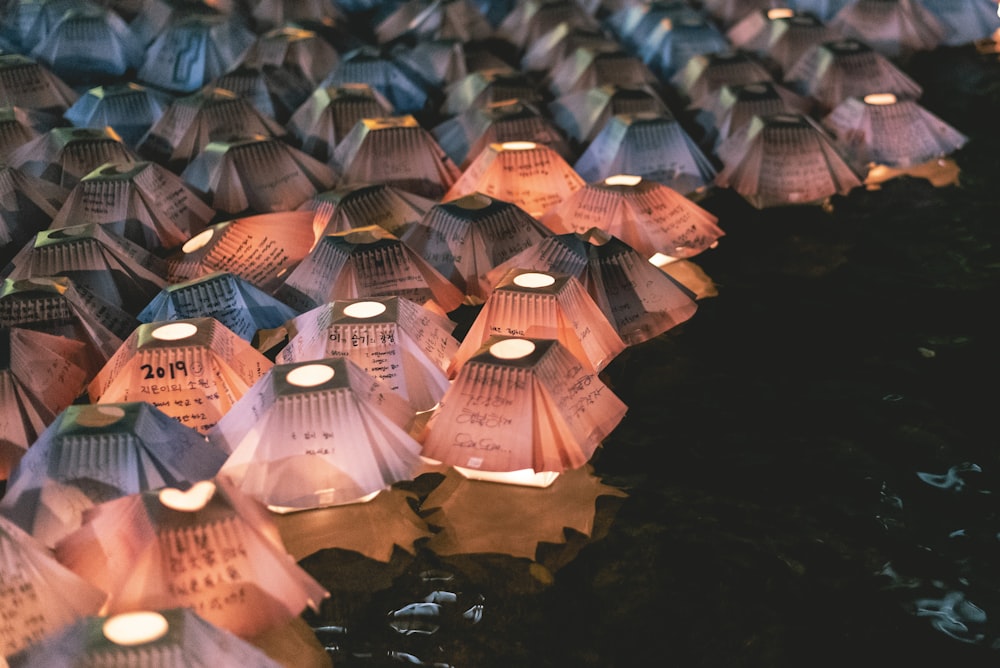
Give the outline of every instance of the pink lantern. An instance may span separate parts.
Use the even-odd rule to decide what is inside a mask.
[[[315,212],[314,228],[318,236],[329,233],[346,232],[354,228],[376,225],[399,237],[412,224],[422,219],[434,204],[434,200],[423,197],[385,183],[344,186],[319,193],[301,206],[300,209]]]

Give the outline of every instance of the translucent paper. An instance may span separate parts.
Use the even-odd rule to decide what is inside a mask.
[[[557,25],[532,44],[527,45],[520,62],[522,68],[529,72],[550,72],[581,47],[599,48],[606,47],[617,47],[621,45],[605,31],[600,29],[579,27],[574,28],[567,21]]]
[[[997,28],[997,11],[992,0],[973,0],[962,3],[956,3],[949,0],[921,0],[921,6],[932,12],[945,28],[944,44],[951,46],[958,46],[989,38]]]
[[[43,132],[55,126],[55,119],[43,113],[15,106],[0,106],[0,160],[5,162],[13,150],[33,139]]]
[[[730,49],[722,51],[696,55],[691,58],[676,72],[671,81],[695,106],[703,106],[702,100],[725,85],[734,86],[763,81],[772,80],[773,76],[771,72],[757,55],[749,51],[741,49]]]
[[[489,295],[491,288],[484,278],[490,270],[549,235],[550,231],[522,209],[513,204],[476,193],[434,205],[419,222],[409,227],[400,240],[433,265],[435,269],[463,291],[467,299],[481,304]]]
[[[917,51],[930,50],[943,43],[947,33],[946,28],[937,17],[918,0],[858,0],[845,6],[826,24],[843,38],[856,38],[888,57],[905,56]]]
[[[725,166],[716,179],[716,185],[730,187],[756,208],[802,204],[817,204],[834,195],[843,195],[861,184],[861,179],[841,154],[824,130],[808,116],[797,114],[777,114],[756,118],[719,145],[718,153]]]
[[[146,401],[182,423],[203,433],[208,432],[232,406],[273,365],[270,361],[212,317],[139,325],[87,387],[92,402],[109,403]]]
[[[582,91],[575,91],[559,97],[548,105],[555,122],[567,135],[583,145],[590,144],[612,116],[618,114],[656,113],[667,117],[670,113],[665,103],[657,92],[650,85],[636,88],[622,87],[611,83]]]
[[[346,232],[353,228],[376,225],[399,237],[411,225],[420,220],[435,203],[433,199],[426,198],[388,184],[363,184],[352,186],[343,186],[319,193],[302,205],[299,209],[315,212],[314,227],[318,235],[337,232]]]
[[[517,337],[492,337],[463,365],[451,388],[429,423],[423,443],[423,456],[448,465],[483,471],[505,472],[525,470],[560,472],[580,467],[587,463],[602,441],[624,417],[626,407],[587,365],[554,339],[529,339]]]
[[[104,601],[105,594],[60,564],[45,547],[7,519],[0,515],[0,579],[5,584],[0,593],[0,605],[5,613],[4,624],[0,633],[0,656],[6,657],[27,647],[48,642],[50,637],[82,617],[97,613]],[[53,665],[46,662],[33,665]]]
[[[494,32],[492,27],[474,3],[469,0],[451,0],[432,2],[428,0],[410,0],[402,3],[375,25],[374,29],[375,35],[380,43],[385,43],[406,35],[415,37],[423,41],[434,38],[441,39],[452,39],[464,42],[487,39]]]
[[[209,440],[231,454],[219,473],[233,480],[238,488],[280,513],[361,501],[399,481],[412,478],[419,466],[420,445],[406,432],[415,413],[406,400],[347,359],[326,359],[277,365],[257,383],[209,433]]]
[[[32,57],[47,64],[54,72],[66,81],[86,82],[96,80],[110,80],[122,76],[138,65],[142,58],[142,46],[122,18],[112,9],[89,3],[82,3],[65,11],[39,41],[28,45]],[[100,44],[102,48],[94,49],[93,44]]]
[[[360,119],[334,150],[331,163],[342,176],[341,185],[381,183],[391,185],[426,198],[438,199],[454,184],[461,172],[439,145],[432,134],[420,126],[412,115]]]
[[[302,73],[314,88],[339,61],[339,56],[333,46],[323,39],[316,32],[291,25],[277,26],[260,35],[243,57],[241,64],[250,67],[264,69],[273,68]]]
[[[769,80],[764,80],[740,85],[724,85],[713,93],[708,94],[701,99],[700,104],[704,112],[702,120],[710,137],[714,138],[716,144],[730,136],[750,122],[754,117],[784,112],[806,114],[813,105],[812,100],[801,96],[780,84]]]
[[[678,2],[657,2],[639,3],[627,2],[608,16],[605,23],[626,47],[634,51],[645,43],[656,28],[665,20],[672,22],[687,20],[692,21],[702,19],[705,14],[686,3]]]
[[[364,46],[344,54],[338,64],[319,84],[326,87],[355,83],[367,84],[384,96],[398,115],[420,112],[426,106],[429,96],[426,86],[414,76],[397,65],[390,56],[371,46]]]
[[[293,113],[288,124],[289,129],[299,141],[304,151],[321,161],[328,162],[332,157],[334,149],[362,118],[376,118],[394,115],[392,106],[384,96],[367,84],[355,83],[346,83],[340,86],[318,87],[311,94]]]
[[[668,19],[660,22],[650,33],[644,42],[637,47],[637,53],[656,75],[667,81],[695,55],[725,50],[732,47],[715,23],[704,17],[683,17],[675,21]]]
[[[112,129],[70,128],[57,127],[24,144],[12,153],[9,164],[29,174],[50,182],[68,190],[74,187],[80,179],[106,162],[123,161],[134,161],[138,158]]]
[[[215,210],[235,216],[292,211],[318,192],[331,188],[338,177],[329,166],[276,138],[256,136],[250,138],[211,143],[183,169],[181,178],[204,197]]]
[[[283,125],[287,123],[291,115],[300,105],[306,101],[315,87],[314,83],[295,66],[281,67],[277,66],[241,64],[213,79],[208,85],[214,87],[231,91],[249,100],[255,109]]]
[[[318,241],[315,247],[289,275],[275,295],[283,301],[302,312],[329,301],[386,296],[400,296],[422,305],[433,303],[443,312],[450,312],[462,305],[463,293],[423,258],[381,227],[371,225],[343,232],[327,234]]]
[[[807,50],[813,46],[836,38],[837,34],[815,16],[781,8],[770,10],[763,9],[750,13],[729,29],[726,34],[733,46],[757,53],[770,59],[783,71],[787,71]]]
[[[427,411],[436,406],[449,386],[445,371],[458,350],[459,344],[452,335],[456,322],[403,298],[394,297],[334,301],[306,312],[287,323],[289,342],[278,354],[276,360],[280,363],[302,362],[330,357],[346,358],[408,401],[415,411]]]
[[[579,47],[567,58],[550,71],[548,78],[548,86],[554,95],[561,96],[574,91],[587,90],[598,86],[610,84],[634,88],[657,84],[657,78],[640,58],[617,47]]]
[[[450,38],[433,38],[419,41],[411,47],[402,42],[391,47],[393,61],[403,69],[417,73],[429,91],[439,91],[448,85],[465,77],[470,69],[464,43]]]
[[[64,115],[75,127],[103,128],[110,125],[129,147],[135,148],[139,141],[163,114],[171,99],[161,92],[134,83],[128,82],[97,87],[89,90],[77,100]]]
[[[7,166],[0,168],[0,260],[4,265],[37,233],[47,228],[51,223],[67,194],[66,189],[28,174],[17,168]]]
[[[525,48],[560,24],[566,23],[573,27],[581,27],[594,28],[599,27],[596,19],[584,9],[582,4],[573,0],[528,0],[514,4],[513,8],[501,21],[496,31],[496,36],[506,40],[521,49]]]
[[[67,406],[43,432],[21,460],[10,479],[0,507],[0,512],[49,548],[81,526],[85,512],[98,504],[130,494],[166,486],[183,487],[216,475],[227,457],[225,452],[208,443],[197,431],[181,424],[147,402],[103,404],[80,404]]]
[[[542,219],[543,224],[559,233],[584,233],[594,227],[620,239],[641,255],[648,258],[658,253],[674,258],[690,258],[713,246],[724,233],[717,225],[717,217],[674,190],[657,182],[625,175],[619,175],[591,184],[577,191],[566,200],[549,211]]]
[[[315,610],[328,593],[290,558],[284,549],[272,519],[262,505],[240,492],[224,477],[198,482],[185,492],[172,488],[132,495],[101,504],[88,513],[83,526],[56,545],[56,555],[60,562],[109,594],[104,613],[184,607],[210,623],[247,639],[288,622],[309,606]]]
[[[78,94],[60,78],[49,70],[46,66],[31,58],[15,53],[0,54],[0,99],[4,99],[4,106],[16,106],[60,116],[77,100]]]

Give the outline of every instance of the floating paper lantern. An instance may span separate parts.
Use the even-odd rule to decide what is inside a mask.
[[[88,513],[83,526],[56,545],[56,557],[67,567],[103,589],[109,596],[104,611],[111,613],[179,607],[188,608],[206,621],[247,639],[286,623],[309,606],[315,610],[328,593],[292,560],[282,546],[275,525],[262,505],[238,491],[226,478],[220,477],[196,483],[185,491],[170,487],[124,497],[101,504]]]
[[[31,44],[30,56],[45,63],[64,80],[88,82],[99,80],[114,80],[139,65],[142,58],[142,46],[119,15],[110,9],[89,3],[80,3],[63,12],[59,19],[38,42]],[[94,49],[93,44],[101,44],[101,49]]]
[[[150,403],[185,425],[205,434],[272,365],[270,361],[214,318],[195,318],[175,321],[141,324],[127,339],[89,385],[88,390],[92,402],[107,403],[143,401]]]
[[[581,467],[588,462],[602,441],[624,417],[627,408],[587,365],[572,354],[558,340],[498,336],[489,338],[462,367],[452,386],[429,423],[422,453],[426,458],[458,468],[466,475],[514,472],[557,473]]]
[[[313,226],[313,214],[308,211],[289,211],[243,217],[211,225],[184,243],[178,253],[168,257],[168,279],[172,282],[184,281],[220,271],[231,272],[267,292],[271,292],[280,285],[285,275],[310,251],[318,238]]]
[[[719,173],[715,184],[732,188],[756,208],[802,204],[817,204],[834,195],[843,195],[861,184],[861,179],[840,153],[829,136],[815,121],[805,115],[781,113],[757,117],[719,145],[718,153],[725,166]]]
[[[522,50],[559,25],[565,23],[572,27],[599,28],[597,20],[585,10],[581,3],[571,0],[525,0],[514,4],[513,8],[503,19],[498,26],[495,34]]]
[[[303,362],[325,358],[346,358],[404,398],[417,411],[428,411],[438,403],[449,385],[445,370],[460,346],[451,334],[456,324],[446,317],[401,297],[378,298],[334,301],[306,312],[287,322],[289,341],[276,357],[279,363]]]
[[[441,200],[448,201],[477,192],[490,197],[515,204],[536,218],[584,185],[584,180],[561,156],[548,146],[526,141],[517,141],[491,144],[473,159],[461,176]]]
[[[468,0],[409,0],[398,5],[374,27],[375,36],[380,43],[386,43],[404,36],[412,36],[419,40],[438,39],[452,39],[464,42],[488,39],[493,33],[493,28],[475,5]]]
[[[398,295],[422,305],[432,303],[444,312],[451,312],[461,305],[463,296],[460,290],[396,237],[378,226],[370,225],[343,232],[330,233],[320,239],[308,256],[292,271],[276,293],[277,297],[294,308],[305,311],[329,301]]]
[[[17,168],[6,166],[0,166],[0,262],[4,265],[37,233],[50,225],[67,193],[65,189],[42,179],[28,174]]]
[[[376,225],[399,237],[412,224],[420,220],[433,205],[435,201],[385,183],[343,186],[318,194],[302,205],[299,209],[315,212],[314,227],[318,235],[348,231],[354,228]]]
[[[671,115],[651,113],[619,114],[612,117],[594,139],[574,165],[576,172],[587,182],[595,182],[616,174],[632,174],[659,182],[683,194],[692,193],[711,184],[716,172],[713,165],[676,118]]]
[[[20,461],[11,477],[0,507],[1,513],[49,548],[81,526],[86,510],[106,501],[164,486],[185,486],[217,475],[228,454],[210,444],[197,431],[181,424],[147,402],[67,406],[48,426]]]
[[[331,168],[279,139],[262,136],[255,136],[231,141],[212,142],[184,168],[181,178],[193,188],[204,194],[211,206],[216,210],[233,216],[268,213],[293,210],[317,193],[332,187],[337,177]]]
[[[419,465],[420,446],[406,431],[415,414],[407,401],[347,359],[324,359],[276,366],[221,420],[208,438],[230,454],[219,475],[230,478],[238,488],[280,513],[363,501],[396,482],[413,478]]]
[[[210,317],[217,320],[242,339],[252,341],[259,330],[275,328],[297,315],[297,312],[247,281],[229,272],[215,272],[210,274],[167,286],[137,315],[138,321],[146,323],[163,321]]]
[[[308,99],[315,86],[298,68],[252,65],[242,64],[211,80],[209,86],[231,91],[249,100],[255,109],[282,124],[286,124],[293,112]]]
[[[60,564],[44,546],[7,519],[0,515],[0,554],[4,554],[0,566],[0,579],[5,584],[0,593],[0,602],[5,613],[3,629],[0,633],[0,656],[7,657],[30,646],[44,646],[54,634],[83,617],[97,613],[105,599],[105,594]],[[55,665],[44,661],[33,665]],[[21,665],[15,660],[13,665]]]
[[[867,95],[862,99],[852,98],[844,101],[822,120],[822,124],[833,133],[842,151],[863,174],[871,165],[884,165],[897,168],[908,168],[945,156],[962,147],[968,138],[912,100],[900,99],[889,93]]]
[[[724,51],[695,55],[672,76],[671,83],[680,91],[696,106],[701,106],[703,99],[726,85],[733,86],[771,80],[774,76],[761,59],[754,53],[739,49],[731,49]]]
[[[647,258],[623,241],[593,227],[587,233],[554,234],[502,264],[488,274],[487,280],[495,284],[510,270],[516,268],[534,269],[545,272],[561,272],[576,276],[628,345],[638,344],[672,329],[692,317],[697,309],[694,294],[670,276],[649,262]]]
[[[241,64],[248,67],[266,70],[272,68],[301,73],[314,88],[338,63],[339,57],[335,49],[315,32],[290,25],[286,25],[271,29],[259,36],[243,57]]]
[[[734,47],[747,50],[769,58],[780,68],[786,72],[810,47],[835,39],[837,34],[814,15],[797,12],[789,8],[773,8],[751,12],[727,31],[726,35]]]
[[[515,99],[530,103],[541,102],[543,97],[539,89],[538,83],[525,73],[504,66],[492,69],[482,69],[471,72],[461,79],[447,86],[445,90],[445,98],[440,111],[446,116],[454,116],[475,107],[485,106],[492,103]]]
[[[252,32],[233,16],[206,12],[189,11],[173,17],[147,48],[143,61],[138,70],[138,79],[147,84],[178,93],[192,93],[238,64],[257,38]]]
[[[54,127],[57,121],[49,115],[41,112],[16,106],[0,106],[0,161],[6,163],[9,156],[15,149]]]
[[[361,119],[334,150],[331,163],[342,176],[342,185],[385,183],[427,198],[437,199],[453,185],[460,175],[460,171],[439,145],[431,133],[423,128],[412,115]]]
[[[370,86],[384,96],[398,114],[408,114],[420,112],[427,105],[429,94],[422,82],[395,63],[390,56],[371,46],[364,46],[344,54],[338,64],[319,84],[325,87],[338,86],[350,83],[362,83]]]
[[[210,623],[191,610],[177,608],[157,610],[139,610],[102,617],[90,616],[47,636],[44,642],[36,644],[8,658],[11,668],[45,665],[51,668],[68,668],[79,665],[103,666],[124,665],[146,668],[162,665],[161,661],[173,661],[191,668],[207,668],[214,666],[238,665],[247,668],[280,668],[281,664],[255,646],[233,634]]]
[[[484,279],[486,272],[549,235],[549,230],[516,205],[475,193],[434,205],[419,222],[409,227],[400,240],[433,265],[435,269],[457,286],[474,302],[480,303],[488,297],[491,289]]]
[[[595,28],[575,27],[565,22],[556,26],[531,44],[527,45],[520,62],[523,69],[528,72],[546,72],[551,71],[581,47],[598,49],[605,48],[620,48],[621,44],[603,30]]]
[[[0,479],[6,480],[25,452],[57,415],[80,395],[89,378],[86,345],[82,342],[67,338],[3,324],[0,329],[0,407],[4,428],[0,436]]]
[[[65,112],[64,117],[77,127],[102,128],[110,125],[128,146],[135,147],[142,138],[163,114],[171,99],[162,93],[135,83],[127,82],[96,87],[89,90],[83,95]]]
[[[827,26],[843,38],[853,38],[863,42],[888,57],[905,56],[917,51],[931,50],[943,43],[946,35],[946,28],[935,15],[917,0],[856,0],[844,7],[828,21]]]
[[[35,60],[19,54],[3,52],[0,56],[0,97],[6,106],[17,106],[59,116],[69,108],[78,98],[78,94],[45,66]]]
[[[637,53],[653,72],[667,81],[695,55],[725,50],[732,47],[722,32],[710,21],[702,17],[695,18],[685,17],[677,20],[663,19],[638,48]]]
[[[549,104],[549,109],[557,125],[570,137],[582,145],[590,144],[597,135],[614,115],[624,114],[652,113],[669,116],[669,109],[658,92],[652,86],[642,86],[635,88],[623,87],[611,84],[599,86],[588,90],[571,92],[558,98]]]
[[[138,156],[124,144],[120,136],[109,127],[101,129],[91,128],[69,128],[57,127],[43,134],[14,151],[10,158],[10,165],[18,167],[27,173],[55,184],[67,190],[73,188],[81,178],[106,162],[119,161],[138,161]]]
[[[565,95],[573,91],[586,90],[602,85],[611,84],[629,88],[636,88],[648,85],[656,85],[658,80],[641,59],[617,47],[610,48],[578,47],[571,56],[555,67],[549,74],[549,88],[556,97]]]
[[[567,200],[553,208],[542,218],[542,223],[560,233],[574,232],[583,233],[595,227],[618,238],[644,256],[651,257],[658,254],[676,259],[692,257],[715,245],[724,232],[717,226],[717,217],[674,190],[657,182],[630,175],[615,175],[589,185],[572,194]]]
[[[141,156],[164,165],[179,174],[189,162],[204,151],[211,142],[231,140],[235,137],[251,137],[255,136],[282,137],[287,133],[276,121],[253,108],[250,101],[239,96],[234,92],[212,87],[207,87],[197,92],[176,98],[138,144],[137,151]]]
[[[365,118],[380,118],[394,115],[392,106],[384,96],[367,84],[348,84],[337,86],[316,88],[307,99],[293,113],[288,122],[289,129],[299,142],[304,151],[323,162],[329,162],[336,146],[343,140],[359,121]]]
[[[714,140],[715,144],[730,136],[750,122],[754,117],[784,112],[806,114],[812,108],[812,101],[773,81],[766,80],[740,85],[726,85],[702,98],[701,102],[703,113],[699,122],[706,126],[706,135]]]

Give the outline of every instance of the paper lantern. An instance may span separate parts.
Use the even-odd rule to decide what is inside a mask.
[[[549,104],[549,109],[556,124],[570,137],[582,145],[590,144],[597,135],[614,115],[621,114],[653,113],[666,115],[670,113],[666,104],[653,87],[643,86],[636,88],[621,87],[616,85],[604,85],[583,91],[575,91],[559,97]]]
[[[0,407],[4,428],[0,436],[0,480],[6,480],[26,451],[57,415],[80,395],[89,379],[86,345],[82,342],[63,337],[11,326],[5,324],[0,327]]]
[[[47,131],[56,125],[56,120],[47,114],[37,111],[16,106],[0,106],[0,161],[6,162],[10,154],[17,148]]]
[[[402,43],[394,45],[391,50],[393,59],[403,70],[413,72],[424,84],[427,89],[436,93],[452,83],[465,77],[469,71],[468,59],[464,43],[451,38],[434,38],[419,41],[411,47]]]
[[[283,125],[287,123],[292,113],[307,100],[315,87],[312,81],[295,66],[283,67],[241,64],[211,80],[209,86],[231,91],[249,100],[255,109]]]
[[[217,474],[228,453],[208,443],[197,431],[181,424],[147,402],[69,405],[51,422],[21,459],[11,477],[0,506],[0,512],[49,548],[80,527],[86,510],[106,501],[164,486],[184,487]]]
[[[331,163],[342,176],[342,185],[385,183],[427,198],[438,199],[458,178],[461,172],[437,143],[432,134],[423,128],[412,115],[369,118],[358,121],[354,127],[334,149]]]
[[[642,60],[618,47],[579,47],[565,60],[550,71],[548,79],[549,88],[556,97],[565,95],[573,91],[586,90],[607,84],[636,88],[648,85],[656,85],[659,81]]]
[[[81,3],[66,10],[55,23],[39,41],[30,45],[30,56],[45,63],[64,80],[88,82],[96,80],[111,80],[121,76],[138,65],[142,58],[142,47],[121,17],[110,9],[89,3]],[[101,49],[94,49],[93,44],[101,44]]]
[[[776,0],[703,0],[702,4],[709,14],[725,26],[733,26],[746,16],[756,10],[769,8],[776,3]]]
[[[931,50],[943,43],[946,36],[946,28],[937,17],[917,0],[856,0],[844,7],[826,24],[842,38],[853,38],[863,42],[884,55],[891,57],[907,56],[917,51]]]
[[[309,606],[315,610],[328,593],[292,560],[282,546],[277,530],[264,506],[239,491],[226,478],[220,477],[196,483],[186,491],[169,487],[156,491],[148,491],[103,503],[88,512],[83,526],[57,544],[55,552],[59,561],[109,594],[104,612],[113,613],[180,607],[188,608],[204,620],[247,639],[288,622]]]
[[[669,114],[639,113],[615,115],[610,119],[575,163],[573,167],[585,182],[595,182],[617,174],[632,174],[661,183],[685,195],[706,187],[711,184],[716,172],[713,165],[676,118]]]
[[[949,0],[919,0],[922,7],[932,12],[946,30],[943,44],[950,46],[959,46],[988,38],[995,32],[997,25],[997,3],[990,0],[972,0],[968,2],[956,3]]]
[[[276,121],[253,108],[250,101],[239,96],[234,92],[212,87],[207,87],[197,92],[176,98],[138,144],[137,151],[141,156],[165,166],[178,174],[212,142],[231,140],[234,136],[249,137],[257,136],[282,137],[287,133]]]
[[[571,0],[526,0],[515,3],[513,8],[503,19],[498,26],[495,35],[507,41],[522,50],[559,25],[565,23],[573,27],[597,28],[599,26],[595,18],[586,12],[581,3]]]
[[[793,67],[786,72],[785,80],[791,88],[818,101],[826,114],[843,101],[853,97],[861,98],[870,93],[891,93],[900,98],[918,99],[922,94],[922,88],[885,56],[859,41],[850,39],[828,42],[807,51]]]
[[[540,103],[543,97],[537,82],[525,73],[504,66],[492,69],[483,69],[471,72],[461,79],[448,85],[445,90],[445,98],[441,108],[442,115],[453,116],[467,111],[473,108],[485,106],[493,103],[515,99],[530,103]]]
[[[66,190],[59,186],[26,173],[20,169],[8,166],[0,166],[0,261],[4,266],[36,233],[48,228],[67,194]]]
[[[581,47],[601,49],[602,48],[620,48],[620,43],[602,29],[578,26],[574,27],[567,22],[559,24],[532,43],[527,45],[520,61],[521,67],[528,72],[550,72]]]
[[[364,46],[344,54],[338,64],[319,84],[324,87],[339,86],[350,83],[360,83],[369,85],[387,99],[397,114],[408,114],[420,112],[427,105],[429,93],[423,83],[414,76],[397,65],[390,56],[371,46]]]
[[[703,100],[725,86],[734,86],[770,80],[774,77],[761,58],[753,53],[739,48],[710,53],[695,55],[680,68],[671,79],[671,83],[696,106],[703,106]]]
[[[132,333],[88,386],[88,392],[92,402],[107,403],[147,401],[185,425],[206,434],[232,406],[273,365],[270,361],[214,318],[194,318],[182,320],[142,324]]]
[[[689,258],[715,245],[724,232],[717,226],[717,217],[674,190],[657,182],[630,175],[616,175],[586,186],[552,209],[542,219],[542,223],[560,233],[574,232],[583,233],[595,227],[618,238],[644,256],[649,257],[659,254],[674,259]]]
[[[967,137],[912,100],[900,99],[891,94],[869,94],[862,99],[852,98],[844,101],[822,120],[822,124],[834,134],[838,145],[842,151],[863,174],[872,165],[884,165],[896,168],[908,168],[948,155],[965,145]]]
[[[279,139],[259,136],[223,142],[212,142],[184,168],[181,178],[198,192],[203,193],[212,207],[218,211],[235,216],[268,213],[294,210],[310,197],[333,186],[337,176],[331,168]]]
[[[486,279],[495,284],[500,281],[507,272],[515,268],[532,269],[545,272],[563,272],[577,278],[617,330],[620,337],[629,345],[635,345],[666,332],[692,317],[698,307],[690,290],[649,262],[647,258],[621,240],[594,227],[584,233],[555,234],[515,256],[489,273]]]
[[[374,26],[374,33],[379,43],[386,43],[405,36],[415,37],[419,42],[433,38],[453,39],[463,42],[488,39],[493,33],[493,28],[475,5],[468,0],[446,0],[432,2],[428,0],[409,0],[398,5]]]
[[[176,608],[157,610],[139,610],[102,617],[89,616],[46,637],[44,643],[38,643],[8,658],[11,668],[43,665],[53,668],[71,668],[78,665],[99,666],[124,665],[140,668],[152,668],[167,662],[192,668],[210,668],[218,666],[237,665],[247,668],[280,668],[281,664],[250,643],[225,630],[213,625],[189,609]]]
[[[290,25],[284,25],[271,29],[259,36],[243,57],[241,64],[248,67],[266,69],[274,68],[302,73],[314,88],[336,65],[339,60],[339,56],[334,48],[313,31]]]
[[[97,224],[86,224],[42,231],[13,258],[6,275],[15,280],[61,276],[68,276],[79,287],[84,287],[102,300],[130,313],[138,313],[166,284],[167,264],[140,246]]]
[[[449,386],[445,372],[460,344],[452,336],[456,323],[441,315],[401,297],[378,298],[334,301],[301,314],[287,322],[288,344],[277,353],[276,362],[288,364],[326,358],[346,358],[409,402],[415,411],[427,411],[435,407]]]
[[[138,161],[138,156],[124,144],[120,136],[108,127],[102,129],[57,127],[26,143],[12,153],[9,164],[68,190],[73,188],[81,178],[106,162],[117,161]]]
[[[23,55],[12,53],[2,53],[0,57],[0,99],[4,100],[4,106],[16,106],[39,111],[58,116],[67,110],[78,98],[78,94],[45,66],[37,61]]]
[[[584,185],[584,181],[564,159],[550,147],[532,142],[518,141],[491,144],[473,159],[461,176],[441,200],[448,201],[467,195],[478,193],[517,205],[536,218]]]
[[[282,283],[284,276],[306,256],[315,243],[317,236],[313,226],[313,214],[308,211],[290,211],[242,217],[212,225],[183,243],[179,252],[167,258],[169,282],[180,282],[215,272],[229,272],[270,293]]]
[[[497,284],[472,324],[450,366],[449,373],[453,378],[471,357],[479,352],[480,347],[490,336],[520,336],[543,339],[556,339],[588,369],[596,372],[604,369],[626,346],[614,327],[576,278],[568,274],[514,268],[510,270]]]
[[[700,121],[706,128],[706,136],[712,139],[715,145],[727,138],[742,128],[755,117],[785,112],[807,114],[813,105],[812,101],[773,81],[765,80],[741,85],[725,85],[713,93],[707,95],[701,100],[702,110]]]
[[[252,341],[259,330],[275,328],[297,315],[297,312],[247,281],[229,272],[215,272],[203,276],[167,286],[137,315],[138,321],[146,323],[163,321],[210,317],[217,320],[242,339]]]
[[[429,424],[422,451],[424,457],[458,468],[472,478],[480,472],[513,472],[558,473],[580,467],[587,463],[602,441],[624,417],[627,408],[587,365],[579,360],[557,340],[499,336],[491,338],[465,363]]]
[[[318,194],[302,205],[299,209],[315,212],[314,226],[318,236],[327,233],[348,231],[353,228],[376,225],[399,237],[412,224],[420,220],[433,205],[435,201],[385,183],[366,185],[343,186]]]
[[[306,20],[326,20],[333,22],[343,19],[344,15],[340,7],[341,3],[330,0],[251,0],[247,3],[250,14],[258,26],[266,28],[275,28],[290,22],[296,22]]]
[[[101,129],[110,125],[128,146],[135,147],[143,136],[162,115],[171,101],[165,94],[135,83],[127,83],[111,84],[92,88],[83,95],[65,112],[64,117],[77,127],[85,127]]]
[[[163,89],[179,93],[192,93],[238,64],[255,40],[255,35],[232,15],[193,11],[185,11],[174,16],[147,48],[137,74],[139,81]]]
[[[695,55],[725,50],[733,48],[722,32],[710,21],[702,17],[683,17],[677,20],[663,19],[649,35],[643,43],[638,46],[637,53],[653,72],[667,81]]]
[[[398,295],[423,305],[432,303],[443,312],[451,312],[461,305],[463,296],[460,290],[434,269],[432,265],[383,228],[371,225],[343,232],[330,233],[320,239],[313,250],[288,276],[275,294],[279,299],[303,312],[329,301]]]
[[[604,22],[620,40],[623,46],[634,52],[644,45],[663,20],[675,21],[698,21],[704,18],[704,13],[687,3],[674,0],[660,0],[648,2],[625,2],[622,7],[611,13]]]
[[[384,96],[367,84],[348,84],[337,86],[316,88],[307,99],[292,114],[288,123],[289,129],[299,142],[303,150],[320,161],[329,162],[335,148],[362,118],[379,118],[393,115],[393,109]]]
[[[816,16],[822,21],[827,22],[842,8],[855,0],[788,0],[790,1],[786,4],[800,12],[808,12]]]
[[[790,8],[763,9],[749,13],[727,31],[726,35],[734,47],[754,52],[771,60],[785,72],[812,46],[826,42],[836,38],[836,33],[814,15],[797,12]]]
[[[0,38],[11,47],[11,51],[26,52],[44,36],[58,20],[61,15],[75,4],[69,0],[46,0],[30,2],[15,0],[4,5],[4,16],[3,24],[0,28]]]
[[[208,438],[230,454],[219,475],[230,478],[239,489],[262,502],[275,512],[287,512],[363,501],[396,482],[412,478],[419,465],[420,446],[406,431],[415,414],[407,401],[348,360],[330,358],[306,362],[276,365],[211,431]]]
[[[548,146],[554,150],[567,161],[571,158],[571,150],[559,130],[535,105],[521,100],[511,99],[479,106],[475,106],[435,126],[432,131],[441,147],[460,168],[464,168],[490,144],[511,141],[528,141]]]
[[[4,517],[0,516],[0,579],[5,585],[0,591],[0,603],[4,612],[4,622],[0,636],[0,657],[7,657],[30,646],[41,646],[63,628],[88,615],[96,614],[104,602],[105,594],[57,562],[45,547]],[[31,665],[53,665],[46,662]]]
[[[730,187],[756,208],[802,204],[818,204],[835,194],[843,195],[861,184],[861,179],[837,149],[832,140],[817,123],[806,115],[782,113],[757,117],[719,145],[718,153],[725,166],[718,174],[716,185]]]

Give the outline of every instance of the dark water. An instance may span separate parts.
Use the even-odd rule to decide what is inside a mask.
[[[997,434],[998,300],[1000,64],[968,47],[919,54],[903,65],[926,89],[921,104],[972,138],[955,157],[962,171],[960,185],[938,188],[921,179],[905,178],[834,200],[830,212],[813,206],[755,211],[730,192],[714,192],[702,205],[716,213],[727,235],[718,248],[695,260],[719,287],[687,324],[619,356],[602,375],[630,409],[593,461],[596,476],[628,498],[598,497],[592,538],[569,530],[566,544],[542,542],[534,560],[494,554],[440,557],[420,545],[415,556],[400,550],[385,564],[342,550],[326,550],[301,562],[334,593],[319,615],[307,615],[337,666],[407,665],[496,666],[985,666],[1000,663],[1000,444]],[[441,481],[429,474],[411,485],[420,500]]]

